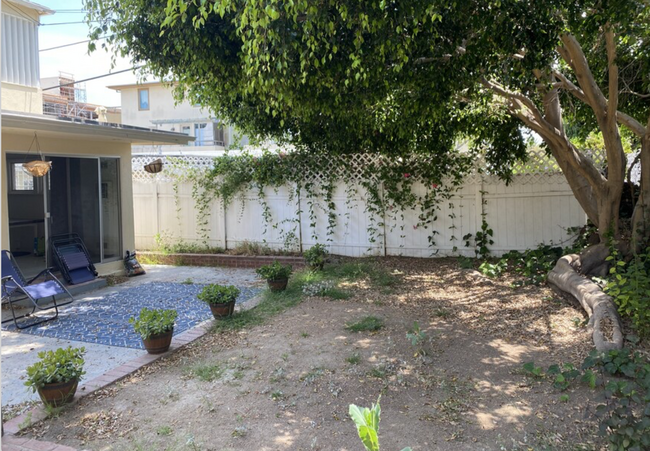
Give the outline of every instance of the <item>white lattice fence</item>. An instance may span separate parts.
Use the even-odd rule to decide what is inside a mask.
[[[265,242],[273,247],[282,248],[289,244],[305,249],[318,242],[327,243],[333,253],[351,256],[374,254],[417,256],[460,254],[473,255],[475,249],[465,247],[462,237],[480,230],[482,204],[485,200],[486,221],[494,231],[494,244],[490,247],[496,255],[513,249],[522,250],[533,247],[542,242],[560,242],[569,238],[565,229],[585,224],[585,216],[553,160],[541,152],[531,155],[527,162],[515,165],[512,184],[507,185],[495,177],[476,171],[466,177],[465,182],[451,199],[440,204],[436,219],[428,229],[418,226],[419,211],[388,212],[384,218],[373,218],[366,208],[366,194],[359,182],[365,165],[378,162],[376,155],[358,155],[346,160],[346,182],[337,183],[333,198],[337,220],[331,235],[327,234],[328,222],[326,209],[316,201],[314,220],[310,217],[307,206],[310,199],[290,195],[293,187],[282,187],[277,192],[271,189],[265,190],[265,200],[272,214],[272,223],[266,227],[262,218],[263,210],[254,191],[236,199],[225,209],[219,200],[213,201],[208,226],[208,243],[213,246],[232,248],[244,241]],[[162,157],[167,164],[163,172],[155,175],[148,174],[141,168],[155,158],[149,157],[133,157],[133,168],[136,245],[139,249],[155,248],[155,234],[165,235],[174,240],[203,241],[198,229],[191,184],[182,182],[175,194],[172,179],[186,168],[205,170],[212,166],[212,157],[184,156],[177,159]],[[428,188],[416,183],[415,192],[422,195]],[[310,178],[317,183],[324,174],[310,174]],[[377,233],[370,233],[369,229],[381,224]],[[435,244],[429,244],[431,235]],[[330,167],[338,167],[335,161]]]

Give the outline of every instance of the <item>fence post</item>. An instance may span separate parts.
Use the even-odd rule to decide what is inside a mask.
[[[302,223],[301,219],[302,215],[301,206],[301,192],[300,188],[298,184],[296,184],[297,206],[298,222],[299,250],[302,255],[303,251],[303,246],[302,227]]]
[[[483,202],[484,180],[483,175],[484,174],[480,173],[480,182],[476,183],[475,198],[475,219],[476,227],[474,237],[475,239],[477,233],[481,231],[482,226],[483,212]],[[476,244],[476,239],[474,241],[474,248],[475,252],[477,251]]]
[[[228,250],[227,237],[227,207],[224,200],[222,198],[220,201],[220,205],[223,212],[222,236],[222,237],[224,245],[224,250]]]
[[[159,201],[160,203],[159,190],[159,183],[157,179],[154,184],[155,188],[155,200],[154,204],[155,212],[154,219],[155,217],[155,233],[152,239],[157,235],[161,235],[160,224],[160,208]]]

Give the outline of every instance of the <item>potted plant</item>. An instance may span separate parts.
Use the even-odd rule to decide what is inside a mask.
[[[236,300],[240,293],[240,290],[234,285],[226,286],[215,284],[211,284],[204,287],[202,291],[197,295],[198,299],[206,303],[210,308],[215,319],[227,317],[233,315]]]
[[[271,264],[262,266],[255,271],[261,277],[266,280],[271,291],[282,291],[286,289],[289,278],[292,272],[292,265],[282,265],[276,260]]]
[[[159,354],[168,351],[172,339],[175,320],[177,319],[178,313],[172,309],[153,309],[143,308],[140,313],[137,319],[133,317],[129,318],[129,323],[134,324],[134,330],[141,336],[144,346],[148,353],[153,354]]]
[[[25,383],[33,392],[37,392],[45,405],[51,407],[58,407],[70,401],[75,395],[79,381],[85,373],[83,369],[85,348],[75,348],[69,347],[65,349],[60,348],[55,351],[47,351],[39,352],[38,356],[40,360],[27,368],[27,379]]]
[[[311,269],[318,270],[322,270],[326,261],[327,257],[329,253],[328,252],[323,244],[316,244],[302,254],[303,255],[308,265]]]

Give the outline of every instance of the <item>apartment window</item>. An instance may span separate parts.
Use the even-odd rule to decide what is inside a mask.
[[[139,110],[148,110],[150,109],[149,104],[149,89],[139,89],[138,92],[139,106]]]

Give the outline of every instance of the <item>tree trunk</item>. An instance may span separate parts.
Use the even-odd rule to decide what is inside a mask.
[[[592,338],[597,351],[605,351],[613,349],[621,349],[623,345],[623,337],[622,328],[617,310],[612,298],[604,293],[598,285],[578,273],[577,268],[584,266],[598,266],[597,261],[602,259],[602,249],[604,245],[600,244],[601,249],[591,250],[591,256],[586,258],[584,264],[581,260],[581,256],[576,254],[567,255],[560,258],[548,276],[548,282],[563,292],[568,293],[578,301],[589,316],[588,326],[592,329]]]

